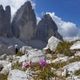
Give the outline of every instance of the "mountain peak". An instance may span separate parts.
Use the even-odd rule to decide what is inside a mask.
[[[26,1],[25,4],[29,6],[31,6],[31,2],[30,1]]]
[[[10,37],[11,35],[11,27],[10,24],[11,26],[10,20],[11,22],[11,10],[10,6],[6,6],[5,11],[2,5],[0,5],[0,36],[6,37]]]
[[[53,36],[57,37],[58,39],[62,40],[62,36],[58,33],[58,28],[56,24],[53,20],[51,16],[49,14],[45,14],[41,20],[38,24],[37,30],[36,34],[37,38],[43,41],[47,42],[50,37]]]
[[[28,9],[32,9],[32,5],[30,1],[26,1],[21,7]]]
[[[50,19],[51,19],[51,16],[49,14],[45,14],[43,17],[43,18]]]
[[[33,36],[36,26],[36,17],[33,9],[32,8],[31,2],[29,1],[26,2],[19,8],[14,17],[12,23],[12,31],[15,37],[20,38],[22,40],[30,40]]]

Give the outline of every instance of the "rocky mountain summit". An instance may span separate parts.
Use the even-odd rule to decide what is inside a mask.
[[[62,40],[62,36],[58,33],[58,28],[55,22],[54,22],[49,14],[45,14],[39,23],[37,25],[37,21],[34,9],[33,9],[31,4],[30,1],[25,2],[20,8],[19,8],[15,14],[15,17],[14,15],[13,19],[11,23],[11,11],[10,6],[7,6],[4,11],[2,4],[0,7],[0,37],[5,37],[10,39],[9,41],[12,40],[10,41],[15,41],[10,38],[13,38],[14,36],[17,40],[16,45],[18,42],[18,40],[27,45],[30,46],[37,48],[39,48],[40,49],[45,47],[47,43],[49,38],[52,36],[53,36],[61,40]],[[13,43],[12,44],[13,46]]]
[[[29,1],[27,2],[22,6],[21,7],[16,13],[13,19],[12,24],[12,31],[14,36],[21,39],[22,40],[26,40],[24,41],[29,40],[31,40],[32,39],[36,29],[36,17],[33,9],[32,8],[31,3]]]
[[[11,10],[10,6],[6,6],[5,10],[4,10],[2,5],[0,5],[0,36],[3,37],[10,37],[12,35],[11,28]]]
[[[53,36],[57,37],[58,39],[62,40],[62,36],[58,33],[58,28],[55,22],[54,22],[49,14],[45,14],[42,19],[38,24],[37,30],[36,34],[38,39],[43,41],[47,42],[50,37]]]

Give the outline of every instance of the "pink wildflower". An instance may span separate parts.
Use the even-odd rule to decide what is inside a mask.
[[[22,65],[22,69],[26,69],[26,68],[30,67],[31,63],[31,61],[29,62],[23,62]]]
[[[46,65],[47,64],[45,59],[41,59],[39,62],[39,63],[41,67],[45,67]]]

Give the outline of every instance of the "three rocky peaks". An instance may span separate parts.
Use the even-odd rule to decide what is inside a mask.
[[[28,45],[33,46],[31,47],[41,48],[45,47],[45,46],[47,43],[48,39],[52,36],[54,36],[61,40],[62,40],[62,36],[58,33],[58,28],[55,22],[54,22],[49,14],[45,14],[38,24],[37,25],[37,21],[35,13],[31,5],[30,1],[28,1],[24,3],[25,4],[21,6],[16,13],[11,23],[11,11],[10,6],[8,6],[4,9],[6,10],[4,10],[2,5],[0,5],[0,37],[9,37],[7,38],[15,37],[20,40],[27,44]]]

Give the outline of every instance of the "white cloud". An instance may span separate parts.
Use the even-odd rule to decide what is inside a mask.
[[[11,7],[11,11],[12,17],[14,15],[17,10],[18,9],[19,9],[21,5],[22,5],[27,1],[31,1],[33,7],[34,9],[36,4],[31,0],[0,0],[0,4],[2,4],[5,9],[5,6],[10,5]]]
[[[38,15],[36,18],[37,18],[37,25],[41,19]]]
[[[55,22],[57,24],[59,33],[65,38],[71,38],[69,39],[73,38],[71,39],[75,38],[79,38],[80,37],[79,33],[80,29],[76,26],[77,25],[72,22],[69,22],[63,21],[60,17],[56,16],[54,12],[50,13],[51,12],[47,12],[46,14],[50,14],[52,18]]]

